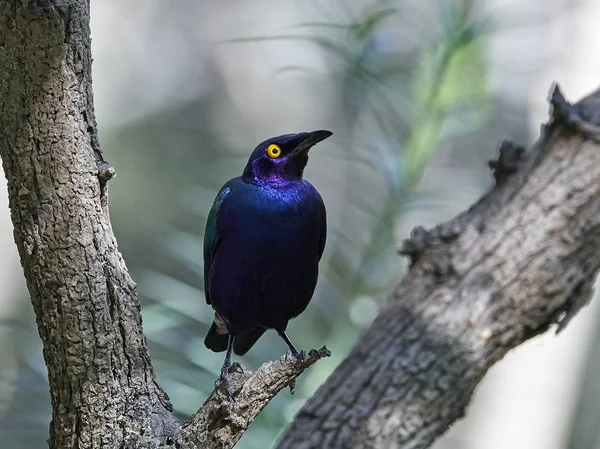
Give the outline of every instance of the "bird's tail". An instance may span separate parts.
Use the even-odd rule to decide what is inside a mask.
[[[234,353],[237,355],[244,355],[256,342],[262,335],[267,329],[263,327],[257,327],[249,331],[237,334],[234,343]]]
[[[234,343],[233,352],[237,355],[244,355],[256,342],[267,329],[259,326],[249,331],[237,333]],[[205,338],[205,346],[215,352],[221,352],[226,351],[228,342],[228,334],[217,334],[217,325],[213,322]]]
[[[226,351],[228,343],[228,334],[221,334],[217,333],[217,326],[214,320],[204,340],[205,346],[215,352],[221,352]]]

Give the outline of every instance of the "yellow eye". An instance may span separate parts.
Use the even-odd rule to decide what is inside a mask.
[[[281,156],[281,150],[279,146],[275,144],[270,144],[267,149],[267,152],[268,156],[275,159]]]

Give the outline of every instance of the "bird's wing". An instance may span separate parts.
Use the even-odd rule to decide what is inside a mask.
[[[318,257],[320,261],[322,255],[325,247],[327,233],[326,216],[326,210],[324,204],[321,199],[321,214],[320,212],[321,218],[321,222],[319,238],[318,242],[319,248]]]
[[[209,213],[206,225],[204,237],[204,274],[205,296],[207,303],[211,304],[209,293],[208,282],[211,264],[219,245],[221,238],[218,232],[217,222],[219,210],[231,190],[227,183],[219,192],[216,197]]]

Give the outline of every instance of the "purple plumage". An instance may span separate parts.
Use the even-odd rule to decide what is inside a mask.
[[[245,354],[266,329],[275,329],[286,342],[295,357],[299,354],[285,333],[288,321],[303,312],[310,302],[317,282],[318,266],[326,241],[326,211],[320,194],[302,175],[308,160],[308,152],[312,146],[331,135],[330,131],[317,131],[272,138],[258,145],[251,155],[242,176],[228,181],[216,197],[207,222],[204,241],[204,272],[206,301],[215,309],[215,320],[205,339],[206,346],[216,352],[228,350],[218,383],[224,383],[229,394],[227,374],[232,350],[239,355]]]

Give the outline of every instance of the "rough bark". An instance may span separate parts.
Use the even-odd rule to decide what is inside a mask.
[[[152,410],[170,409],[167,397],[156,384],[141,326],[140,309],[133,282],[128,274],[111,230],[106,203],[106,182],[114,173],[103,160],[99,148],[92,101],[89,8],[88,2],[0,1],[0,154],[7,179],[14,233],[36,317],[49,375],[52,415],[49,444],[53,448],[124,447],[127,441],[148,432]]]
[[[239,365],[230,370],[232,390],[236,402],[230,403],[223,392],[213,392],[197,413],[185,423],[176,438],[176,447],[183,449],[210,448],[229,448],[234,446],[248,427],[267,404],[277,393],[288,386],[308,367],[321,358],[329,356],[330,352],[324,347],[319,350],[312,350],[301,360],[296,360],[286,355],[274,362],[268,362],[262,365],[254,374],[245,370]]]
[[[172,416],[167,396],[156,383],[142,329],[139,302],[111,230],[107,204],[107,182],[115,173],[101,156],[92,103],[88,0],[0,1],[0,154],[7,179],[14,233],[43,344],[51,389],[52,413],[50,448],[231,448],[268,401],[328,351],[313,351],[302,362],[285,358],[264,364],[256,373],[232,370],[232,384],[236,401],[230,404],[221,392],[215,392],[184,425]],[[600,154],[599,144],[600,94],[595,94],[572,108],[557,91],[553,97],[554,123],[544,129],[539,143],[527,153],[507,143],[501,148],[499,160],[492,162],[497,185],[468,211],[432,230],[417,229],[400,251],[411,256],[412,267],[371,327],[363,333],[353,351],[302,410],[280,443],[280,447],[386,447],[425,448],[463,413],[474,388],[490,366],[513,347],[557,323],[562,327],[589,298],[592,282],[600,264]]]
[[[600,93],[596,92],[572,108],[556,88],[551,95],[555,121],[542,129],[542,137],[528,153],[508,142],[503,142],[498,160],[489,163],[495,172],[496,186],[469,210],[431,230],[417,228],[399,250],[411,258],[411,268],[371,326],[360,337],[352,351],[300,412],[280,443],[280,448],[426,448],[455,421],[463,416],[473,391],[488,369],[514,347],[555,325],[559,331],[590,298],[593,283],[600,264],[600,129]]]

